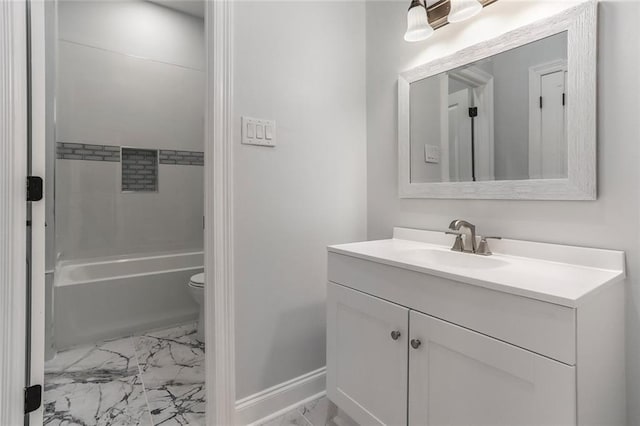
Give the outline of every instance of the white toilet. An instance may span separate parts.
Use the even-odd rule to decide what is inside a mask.
[[[196,337],[197,340],[204,343],[205,340],[204,335],[205,324],[204,317],[204,273],[199,273],[191,277],[188,286],[189,286],[189,290],[194,300],[198,303],[199,307],[199,313],[197,330]]]

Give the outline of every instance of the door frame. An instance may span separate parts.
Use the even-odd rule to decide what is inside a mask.
[[[530,67],[528,75],[529,89],[529,134],[528,155],[529,177],[532,179],[541,179],[541,164],[542,160],[541,155],[541,140],[540,125],[542,113],[538,105],[541,89],[540,79],[544,75],[555,72],[564,71],[565,75],[565,91],[566,89],[566,75],[568,68],[568,61],[565,59],[559,59],[538,64]],[[565,133],[566,131],[566,112],[565,110]]]
[[[27,87],[27,24],[25,0],[0,1],[0,237],[0,329],[0,425],[18,425],[24,422],[24,395],[26,359],[26,317],[25,313],[26,299],[26,187],[27,165],[27,110],[28,106]]]
[[[204,236],[205,266],[207,285],[205,289],[205,340],[208,349],[206,353],[207,424],[220,425],[236,425],[235,332],[233,207],[234,196],[233,187],[233,113],[233,0],[205,0],[206,86],[205,137],[204,159],[205,165],[205,229]]]
[[[473,106],[478,108],[479,112],[478,116],[474,118],[475,126],[475,159],[476,177],[481,181],[494,180],[495,176],[495,169],[494,164],[495,158],[494,117],[494,77],[489,73],[476,66],[469,66],[464,68],[451,71],[448,74],[449,77],[468,85],[470,89],[473,101]],[[448,102],[447,98],[441,102]]]
[[[206,85],[205,126],[205,232],[205,270],[214,272],[207,274],[208,285],[205,289],[205,320],[207,324],[205,339],[210,349],[205,352],[208,424],[236,424],[235,393],[235,331],[233,253],[233,0],[205,1]],[[39,37],[44,34],[44,19],[31,20],[31,29],[27,24],[27,0],[0,1],[0,172],[0,294],[0,425],[14,425],[23,424],[26,357],[26,265],[26,194],[28,118],[27,35]],[[37,66],[31,83],[36,89],[44,87],[44,43],[32,44],[31,63]],[[44,312],[34,305],[32,320],[34,326],[32,340],[44,339],[44,328],[37,328],[44,323]],[[33,230],[34,250],[44,253],[44,227]],[[44,133],[34,132],[33,147],[36,151],[45,147]],[[44,284],[34,289],[33,303],[44,303]],[[44,345],[34,345],[33,362],[41,359],[43,373]],[[36,96],[32,113],[41,114],[41,99]],[[42,409],[32,416],[32,424],[42,424]],[[44,8],[44,0],[31,0],[37,9]]]

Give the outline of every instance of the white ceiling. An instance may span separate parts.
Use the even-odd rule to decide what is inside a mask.
[[[148,1],[176,10],[186,13],[193,16],[204,18],[205,0],[148,0]]]

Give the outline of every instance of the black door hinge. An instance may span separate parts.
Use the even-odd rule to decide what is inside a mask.
[[[27,201],[38,201],[42,200],[43,196],[43,179],[38,176],[27,176]]]
[[[24,407],[25,414],[30,413],[40,408],[42,399],[42,385],[32,385],[24,389],[24,396],[25,398],[24,403]]]
[[[541,95],[539,98],[539,108],[542,109],[543,107],[543,99]]]
[[[562,95],[562,105],[565,106],[566,104],[566,95],[564,92]]]
[[[470,107],[468,113],[469,111],[469,117],[474,118],[472,117],[477,117],[478,113],[478,108],[476,107]]]

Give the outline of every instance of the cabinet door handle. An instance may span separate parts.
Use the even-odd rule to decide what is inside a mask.
[[[412,348],[417,349],[421,346],[421,341],[418,339],[412,339],[410,342]]]
[[[395,330],[390,333],[391,337],[394,341],[399,339],[401,335],[401,332],[399,330]]]

